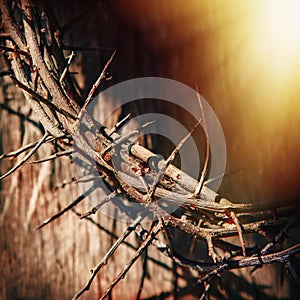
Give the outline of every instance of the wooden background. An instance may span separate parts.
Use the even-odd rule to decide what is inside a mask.
[[[80,73],[77,77],[85,95],[113,49],[117,49],[117,55],[110,69],[113,79],[111,84],[132,78],[144,76],[158,76],[174,79],[194,87],[197,80],[201,93],[213,108],[220,120],[226,138],[228,155],[227,172],[239,172],[226,176],[220,189],[221,194],[236,202],[299,199],[300,140],[298,131],[300,114],[299,105],[299,60],[290,66],[290,72],[282,79],[281,71],[272,55],[273,49],[256,45],[256,37],[260,28],[256,18],[258,1],[224,1],[141,1],[115,1],[111,2],[73,1],[51,1],[60,23],[68,22],[87,8],[88,12],[68,31],[65,41],[67,45],[106,48],[98,51],[83,51],[77,54],[73,68]],[[35,232],[34,227],[76,198],[80,192],[73,183],[63,188],[55,188],[65,180],[69,180],[75,175],[67,157],[38,166],[27,165],[1,183],[0,222],[0,258],[2,273],[0,299],[69,299],[85,282],[89,275],[89,270],[106,252],[114,240],[111,236],[85,220],[79,220],[75,214],[70,212],[44,229]],[[215,291],[216,298],[221,299],[221,294],[227,299],[293,299],[298,294],[292,278],[278,265],[264,267],[251,276],[248,269],[223,275],[224,291]],[[40,138],[40,132],[32,123],[10,114],[2,108],[1,113],[1,152],[5,153]],[[143,297],[159,295],[167,297],[172,291],[172,266],[169,261],[150,249],[150,255],[164,264],[149,263],[149,276],[146,280]],[[91,292],[81,299],[97,299],[134,252],[123,245],[93,283]],[[112,299],[133,299],[138,289],[142,265],[140,260],[113,292]],[[1,102],[24,114],[30,112],[20,92],[16,91],[8,79],[1,78]],[[141,105],[134,104],[126,109],[138,114],[152,110],[167,110],[182,123],[190,125],[175,108],[163,107],[149,100]],[[181,299],[197,299],[200,290],[193,287],[192,273],[178,268],[178,272],[185,275],[190,281],[181,280],[180,285],[189,287],[181,293]],[[115,234],[121,234],[126,225],[97,214],[95,220]],[[178,235],[175,242],[178,249],[185,252],[185,238]],[[51,149],[44,146],[35,159],[51,155]],[[1,161],[1,174],[17,161]],[[79,212],[85,212],[91,207],[86,201],[75,209]],[[133,235],[127,240],[135,246],[139,244]],[[249,237],[248,244],[263,242]],[[161,147],[155,151],[166,153],[170,149]]]

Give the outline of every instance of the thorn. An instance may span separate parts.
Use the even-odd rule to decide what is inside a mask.
[[[32,149],[24,158],[11,169],[6,173],[0,177],[0,180],[2,180],[10,175],[18,169],[34,154],[40,147],[41,146],[45,143],[45,141],[49,135],[49,134],[47,131],[44,136],[42,138]]]
[[[75,206],[90,194],[97,188],[94,184],[93,186],[89,188],[86,192],[79,196],[79,197],[66,207],[51,217],[44,221],[44,222],[34,229],[35,232],[58,218],[66,212]]]

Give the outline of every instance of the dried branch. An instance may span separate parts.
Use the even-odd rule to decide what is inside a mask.
[[[197,97],[201,113],[203,125],[203,129],[205,134],[206,146],[206,152],[204,165],[200,176],[199,181],[194,193],[195,196],[198,196],[202,190],[205,178],[207,173],[209,160],[210,146],[209,139],[206,126],[206,121],[204,111],[202,104],[201,97],[199,93],[199,88],[197,82],[196,85]]]
[[[165,174],[184,189],[188,193],[192,194],[195,190],[195,188],[198,182],[194,179],[174,166],[170,164],[166,169]],[[145,163],[148,164],[149,160],[154,157],[160,160],[160,157],[155,154],[154,153],[138,144],[133,144],[130,149],[131,154]],[[220,197],[217,193],[209,189],[208,187],[204,186],[201,193],[201,199],[206,200],[208,204],[215,201]]]
[[[38,144],[38,142],[34,142],[29,144],[28,144],[14,151],[7,153],[5,153],[0,156],[0,160],[6,158],[10,158],[8,157],[14,158],[26,151],[34,147]],[[55,138],[48,136],[48,138],[46,138],[44,142],[45,144],[53,141],[60,138],[63,138],[64,136],[59,137]]]
[[[76,293],[72,299],[73,300],[78,299],[84,292],[89,290],[92,283],[95,277],[102,267],[107,264],[108,261],[114,253],[127,237],[133,231],[134,231],[138,224],[142,221],[145,216],[146,215],[140,215],[131,223],[123,234],[123,235],[119,237],[112,247],[108,250],[106,254],[102,259],[91,271],[91,275],[89,279],[85,285],[80,291]]]
[[[2,45],[0,45],[0,49],[4,50],[6,52],[12,52],[17,54],[18,55],[23,55],[28,58],[30,58],[30,53],[28,51],[24,51],[17,48],[18,47],[11,48],[13,47],[9,47]]]
[[[119,237],[110,230],[106,228],[100,224],[96,222],[90,217],[86,217],[82,219],[85,220],[91,223],[97,227],[99,228],[99,230],[103,231],[114,239],[117,240]],[[148,255],[148,259],[155,264],[168,271],[171,271],[171,268],[166,264]],[[138,237],[142,238],[141,236],[147,232],[140,224],[136,227],[135,231]],[[125,240],[122,244],[127,246],[131,249],[135,251],[139,248],[134,246],[130,243]],[[78,212],[73,208],[71,209],[80,219],[82,215],[82,214]],[[183,275],[178,277],[183,278]],[[148,234],[149,233],[145,234],[148,235]]]
[[[18,80],[15,76],[11,75],[10,76],[10,77],[15,83],[17,87],[19,87],[31,96],[32,96],[33,99],[42,103],[46,105],[52,110],[61,114],[73,120],[76,120],[76,117],[71,114],[67,111],[58,107],[58,106],[46,99],[45,99],[37,93],[32,90]]]
[[[300,214],[298,214],[292,218],[285,226],[275,237],[272,241],[267,244],[260,252],[260,255],[264,255],[268,253],[275,244],[279,242],[279,240],[283,238],[283,237],[288,231],[291,227],[296,221]],[[253,274],[260,266],[256,266],[251,270],[251,274]]]
[[[72,51],[69,57],[65,68],[59,80],[59,81],[61,84],[64,79],[67,73],[68,69],[71,64],[72,60],[75,56],[75,55],[74,51]]]
[[[276,236],[273,241],[269,242],[260,252],[262,256],[263,255],[267,254],[274,245],[284,236],[296,221],[299,218],[300,214],[297,214],[297,215],[291,218],[291,219],[286,225]]]
[[[102,82],[105,79],[107,70],[111,63],[115,55],[116,51],[115,50],[105,65],[101,73],[96,81],[93,85],[86,99],[84,104],[77,117],[77,122],[78,123],[74,124],[75,129],[77,129],[77,127],[82,118],[82,117],[86,111],[87,106],[88,106],[93,99],[95,93]]]
[[[42,78],[43,82],[49,91],[53,98],[54,104],[58,106],[73,115],[78,113],[79,108],[76,102],[67,98],[57,81],[54,79],[45,62],[39,46],[36,32],[34,30],[34,25],[35,17],[32,10],[32,5],[28,0],[24,0],[22,3],[24,12],[27,17],[23,19],[25,36],[29,49],[32,59],[34,65],[39,67],[39,74]]]
[[[70,204],[66,207],[48,219],[46,220],[35,229],[35,231],[38,230],[47,225],[58,218],[71,209],[79,203],[85,198],[93,192],[97,187],[96,185],[92,185],[87,191],[81,195]]]
[[[161,179],[165,174],[168,166],[172,163],[176,156],[179,151],[184,144],[198,126],[199,125],[199,121],[186,136],[182,139],[171,153],[167,159],[166,161],[163,161],[157,174],[154,178],[154,179],[149,189],[148,190],[146,197],[146,201],[150,201],[149,200],[152,196],[157,185],[161,180]]]
[[[116,279],[112,281],[109,287],[102,297],[99,299],[101,300],[106,298],[113,288],[117,285],[119,281],[123,279],[126,274],[139,257],[140,257],[145,250],[151,243],[152,241],[159,232],[161,229],[161,224],[159,223],[153,229],[145,240],[132,257],[130,261],[116,278]]]
[[[242,249],[244,257],[245,255],[246,257],[245,245],[243,237],[242,228],[238,219],[235,213],[232,211],[230,214],[230,215],[234,222],[235,223],[238,234]]]
[[[149,126],[153,124],[156,121],[150,121],[135,129],[113,141],[114,142],[101,151],[101,156],[104,156],[107,152],[111,150],[117,146],[127,141],[128,143],[128,139],[133,136],[139,133],[144,129]],[[113,134],[115,132],[113,127],[113,129],[108,131],[109,136]]]
[[[256,266],[273,263],[274,262],[284,262],[294,255],[300,252],[300,243],[293,246],[282,251],[270,254],[263,255],[258,257],[256,256],[247,257],[240,259],[232,260],[222,263],[214,270],[201,278],[196,283],[199,284],[209,280],[214,276],[221,273],[225,270],[229,270],[242,268],[252,266]]]
[[[26,156],[22,159],[11,169],[6,173],[0,177],[0,180],[2,180],[10,175],[22,166],[38,149],[44,144],[48,136],[49,138],[49,134],[47,131],[42,138],[32,149]]]
[[[216,253],[213,245],[212,238],[210,234],[208,234],[206,240],[207,238],[208,254],[212,258],[214,263],[217,263],[215,262],[219,261],[219,257],[217,253]]]
[[[211,287],[211,284],[209,283],[208,282],[200,298],[198,299],[200,300],[204,300],[208,294],[209,291]]]
[[[102,206],[110,201],[112,201],[110,200],[118,194],[116,193],[118,192],[114,191],[111,193],[106,197],[99,203],[95,206],[89,211],[80,216],[80,220],[81,219],[85,218],[91,215],[96,213]]]
[[[112,129],[108,131],[108,135],[110,136],[118,130],[128,121],[131,116],[131,113],[128,113],[130,114],[126,114],[128,115],[126,116],[121,120],[118,122],[117,123]]]
[[[7,0],[1,0],[0,5],[1,10],[2,14],[2,21],[4,25],[5,23],[5,28],[10,37],[11,37],[18,47],[21,50],[26,52],[26,44],[25,39],[19,28],[16,23],[11,14],[11,12],[9,8]]]
[[[65,156],[70,156],[73,152],[74,154],[74,150],[67,150],[65,151],[56,153],[50,156],[49,157],[34,161],[31,161],[30,164],[38,164],[43,163],[48,161],[53,160],[57,158]]]

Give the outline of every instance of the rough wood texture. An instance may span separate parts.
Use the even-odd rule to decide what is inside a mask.
[[[90,210],[89,201],[81,201],[74,212],[70,211],[39,231],[33,232],[34,228],[48,218],[69,205],[80,195],[75,183],[64,184],[65,180],[70,181],[74,176],[69,157],[62,157],[37,165],[26,165],[2,182],[1,193],[1,264],[5,274],[1,283],[1,298],[6,299],[68,299],[81,289],[89,276],[88,271],[104,257],[103,268],[95,278],[89,292],[82,295],[83,299],[98,298],[120,281],[112,294],[112,298],[132,299],[140,288],[143,297],[158,295],[165,298],[169,296],[200,297],[204,288],[192,286],[205,273],[204,279],[212,286],[210,293],[212,298],[250,298],[293,297],[293,290],[288,287],[295,282],[284,276],[284,285],[280,287],[278,271],[286,261],[292,274],[298,265],[294,254],[298,252],[297,236],[293,234],[293,241],[287,238],[278,248],[272,246],[283,239],[291,221],[291,215],[299,210],[297,203],[288,210],[286,199],[297,197],[292,187],[276,197],[282,201],[276,203],[276,212],[270,211],[275,204],[270,201],[262,204],[234,204],[205,187],[201,190],[200,199],[192,195],[198,182],[170,165],[163,174],[150,174],[154,183],[147,188],[134,180],[128,174],[120,174],[111,163],[109,150],[102,158],[103,150],[113,146],[105,134],[99,132],[96,149],[89,148],[84,139],[79,140],[89,159],[97,161],[100,174],[105,177],[111,188],[150,208],[150,198],[156,199],[167,194],[170,202],[185,200],[179,212],[166,217],[159,217],[159,224],[145,229],[138,224],[132,228],[98,214],[91,219],[79,220],[77,216]],[[30,110],[18,91],[13,90],[12,81],[7,77],[1,78],[1,104],[2,152],[5,153],[41,139],[42,134],[38,121],[55,137],[65,135],[50,146],[43,145],[43,152],[34,154],[33,161],[49,156],[58,150],[68,151],[77,122],[74,118],[78,117],[83,102],[70,80],[69,73],[62,79],[65,62],[60,47],[68,38],[61,40],[54,19],[46,20],[49,15],[27,1],[21,1],[21,7],[14,7],[14,11],[24,24],[25,35],[12,15],[10,1],[5,11],[6,0],[1,5],[6,33],[10,32],[12,41],[7,40],[3,53],[7,63],[3,68],[5,72],[10,68],[28,100],[36,115],[29,115]],[[150,36],[154,37],[159,21],[168,27],[168,6],[163,4],[157,21],[146,14],[146,19],[125,20],[133,13],[133,6],[126,6],[100,3],[90,3],[106,20],[100,31],[109,34],[103,41],[121,44],[120,55],[111,70],[121,80],[136,74],[125,69],[133,68],[137,55],[145,54],[139,48],[138,52],[133,42],[141,40],[146,54],[155,53],[155,47],[170,47],[172,38],[166,41],[158,34],[155,40],[158,44],[150,47],[143,35],[144,21],[150,21]],[[252,183],[246,192],[233,180],[229,189],[221,189],[228,198],[252,199],[259,194],[260,188],[251,193],[251,186],[264,182],[262,176],[251,177]],[[223,273],[224,287],[223,291],[214,276],[224,270],[269,263],[275,261],[282,262],[279,266],[264,267],[254,273],[255,277],[249,277],[249,270],[240,270]],[[147,162],[152,153],[137,144],[131,147],[131,162],[138,164]],[[168,59],[165,63],[167,71],[155,73],[161,76],[168,74],[172,68],[178,75],[177,79],[193,84],[195,69],[190,76],[185,74]],[[223,102],[215,107],[224,118],[228,131],[235,121],[232,117],[232,110],[243,111],[239,105],[229,110],[227,117]],[[82,30],[92,33],[95,25],[91,17],[74,36],[83,37]],[[117,238],[132,233],[134,229],[139,241],[131,234],[125,242],[112,247],[113,257],[107,252]],[[40,15],[44,16],[43,22],[51,24],[46,30],[51,30],[50,38],[42,37],[44,28],[40,28]],[[72,2],[65,4],[58,4],[68,12],[81,3]],[[247,237],[246,232],[263,232],[268,235],[269,240],[260,236]],[[92,79],[102,81],[99,68],[91,68],[94,74]],[[261,199],[274,199],[273,194],[262,189]],[[202,12],[213,12],[219,10],[215,4],[209,8],[202,6]],[[12,166],[7,160],[1,164],[1,174]],[[135,111],[147,111],[151,104],[145,103]],[[106,126],[113,127],[119,118],[115,115]],[[81,64],[77,70],[86,66],[84,60],[90,56],[83,54]],[[125,10],[125,16],[116,22],[112,16],[122,15]],[[203,85],[215,83],[211,78],[203,80]],[[261,160],[266,154],[262,151],[259,161],[264,168],[266,163]],[[88,119],[86,126],[91,130],[95,124]],[[255,247],[255,243],[267,250],[262,253]],[[170,185],[175,186],[176,194],[167,190]],[[145,250],[144,263],[140,260],[134,264]],[[181,14],[172,6],[174,17]],[[60,28],[62,35],[70,24]],[[147,236],[153,229],[157,237]],[[122,205],[113,199],[118,208],[122,211]],[[203,28],[210,26],[208,21],[202,24]],[[155,179],[165,175],[164,182]],[[220,239],[234,234],[236,238]],[[264,291],[264,285],[270,286],[274,287]],[[130,268],[125,280],[121,280],[123,276]],[[69,34],[70,45],[75,42]],[[214,95],[213,88],[206,93]],[[234,259],[227,260],[229,253]],[[144,61],[140,56],[139,61],[141,65]],[[125,66],[120,59],[127,60]],[[87,87],[82,81],[80,87]],[[274,243],[268,243],[275,236]],[[219,262],[221,256],[226,262]],[[19,52],[15,44],[24,52]],[[29,68],[29,76],[24,65]],[[180,110],[172,113],[180,115]],[[166,149],[158,149],[167,154]],[[249,257],[253,254],[261,257]],[[270,249],[276,253],[269,254]],[[91,88],[90,95],[95,93]]]

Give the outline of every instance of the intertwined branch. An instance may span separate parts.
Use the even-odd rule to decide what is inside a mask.
[[[281,241],[290,228],[296,224],[300,205],[288,203],[235,204],[217,194],[206,186],[205,177],[207,170],[209,147],[207,138],[207,160],[199,181],[195,180],[171,164],[181,146],[191,134],[184,138],[165,161],[141,145],[130,142],[129,138],[133,133],[121,137],[117,132],[123,122],[118,123],[115,127],[109,130],[98,123],[85,113],[87,105],[92,101],[96,91],[106,78],[106,72],[113,60],[114,52],[101,72],[86,99],[82,98],[69,71],[74,53],[65,58],[62,40],[63,28],[59,27],[48,7],[38,8],[28,0],[12,2],[1,0],[2,25],[0,46],[7,68],[1,75],[10,77],[15,85],[20,88],[37,116],[45,131],[42,139],[10,153],[2,154],[0,158],[16,157],[24,152],[28,152],[20,162],[0,177],[1,181],[27,162],[42,145],[55,141],[59,145],[57,152],[50,156],[30,163],[39,163],[76,153],[79,163],[83,163],[93,176],[89,180],[97,182],[101,177],[112,192],[104,199],[99,199],[99,204],[80,217],[92,221],[89,216],[97,212],[104,203],[112,202],[131,223],[122,236],[118,237],[115,243],[94,269],[86,284],[73,298],[76,299],[89,289],[93,280],[102,267],[109,262],[115,251],[131,233],[135,232],[142,242],[128,263],[108,288],[101,299],[105,298],[147,248],[151,245],[178,265],[199,271],[199,283],[210,282],[213,277],[226,270],[268,264],[277,261],[287,265],[296,278],[296,272],[292,267],[290,258],[300,251],[300,244],[274,251],[273,246]],[[180,255],[172,248],[172,237],[169,233],[171,227],[178,229],[195,240],[202,240],[207,243],[209,259],[195,261]],[[279,231],[276,237],[262,249],[247,248],[242,237],[249,233],[268,233],[270,229]],[[91,188],[55,215],[42,223],[38,228],[43,227],[70,210],[98,188],[95,183]],[[117,170],[112,163],[112,155],[117,152],[116,148],[129,154],[122,158],[127,165],[132,166],[131,172]],[[146,216],[151,216],[158,220],[153,222],[149,228],[143,228],[141,222]],[[240,247],[223,240],[230,236],[238,236],[240,243]],[[130,200],[140,204],[144,209],[138,211],[132,210]],[[157,169],[150,168],[148,164],[153,157],[159,161]],[[230,253],[230,258],[219,257],[216,248]],[[173,213],[167,214],[164,206],[174,206],[179,208]],[[120,201],[115,195],[126,196],[129,201]],[[164,205],[157,204],[157,199],[164,199]],[[164,233],[164,240],[157,237],[159,232]],[[132,170],[141,175],[132,177]],[[209,283],[202,296],[209,292]],[[73,138],[75,133],[77,137],[75,148]],[[72,180],[84,181],[85,177]],[[41,13],[45,23],[41,23]]]

